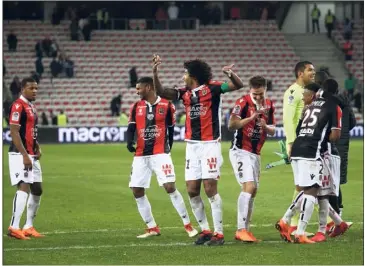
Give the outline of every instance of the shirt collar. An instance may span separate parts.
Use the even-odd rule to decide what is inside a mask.
[[[204,84],[196,88],[191,90],[191,91],[195,92],[200,90],[206,85]]]
[[[21,100],[30,105],[31,105],[31,102],[22,95],[20,97]]]
[[[161,97],[159,96],[158,95],[156,101],[152,104],[151,104],[147,101],[145,99],[145,103],[148,105],[152,106],[157,104],[161,101]]]

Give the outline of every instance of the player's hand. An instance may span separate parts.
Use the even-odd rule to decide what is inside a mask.
[[[251,121],[252,120],[255,120],[260,114],[261,113],[255,112],[250,116]]]
[[[132,153],[136,152],[136,148],[134,146],[135,143],[131,142],[132,143],[128,143],[127,146],[128,151]]]
[[[267,124],[265,119],[264,118],[260,118],[259,123],[261,127],[266,128]]]
[[[29,155],[28,154],[24,154],[26,155],[23,155],[23,158],[24,170],[29,171],[33,170],[32,169],[32,161]]]
[[[158,69],[158,66],[162,63],[161,59],[159,55],[154,54],[152,60],[152,68],[154,73],[156,73]]]
[[[35,159],[37,160],[41,160],[40,159],[42,155],[42,153],[40,148],[39,148],[37,149],[36,150]]]
[[[232,69],[234,65],[235,64],[230,64],[232,65],[224,66],[222,69],[223,73],[227,75],[229,78],[232,72]]]

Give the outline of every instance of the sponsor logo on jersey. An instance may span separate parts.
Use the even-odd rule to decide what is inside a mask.
[[[145,140],[149,140],[151,139],[160,137],[162,133],[162,129],[157,126],[158,125],[152,125],[154,126],[150,126],[144,129],[139,130],[139,137]]]
[[[205,116],[207,112],[208,108],[206,107],[202,104],[196,104],[192,106],[190,110],[190,118],[192,119],[196,119],[200,117],[201,116]]]

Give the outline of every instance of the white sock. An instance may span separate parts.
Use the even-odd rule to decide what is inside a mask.
[[[246,192],[241,192],[238,199],[238,226],[237,224],[238,230],[242,229],[246,229],[246,222],[248,218],[248,213],[250,200],[252,195]]]
[[[223,227],[222,214],[223,216],[222,209],[222,200],[219,194],[218,193],[212,197],[209,198],[209,201],[211,205],[212,215],[214,227],[214,233],[223,234]]]
[[[182,196],[180,192],[176,189],[174,192],[170,193],[169,194],[170,197],[173,205],[182,219],[185,226],[186,225],[190,223],[190,219],[186,208],[185,203]]]
[[[342,219],[340,215],[330,206],[329,207],[329,215],[332,220],[335,224],[336,225],[340,225],[343,220]]]
[[[27,204],[27,219],[23,229],[27,229],[31,227],[33,227],[33,222],[36,215],[39,207],[40,205],[41,196],[37,196],[30,193]]]
[[[254,205],[254,198],[251,198],[249,202],[249,207],[247,216],[246,225],[246,230],[249,231],[250,229],[250,225],[252,221],[252,217]]]
[[[296,235],[304,235],[308,222],[309,222],[312,215],[314,209],[314,205],[316,201],[316,198],[313,196],[307,194],[303,194],[303,199],[301,204],[299,220],[297,231]]]
[[[210,230],[209,227],[209,226],[205,212],[204,204],[200,196],[195,196],[197,197],[189,198],[192,209],[194,215],[202,231],[205,230]]]
[[[146,224],[148,228],[152,228],[157,226],[157,225],[152,214],[151,207],[150,203],[146,195],[145,196],[138,198],[136,198],[136,199],[138,210],[143,220]]]
[[[329,202],[327,198],[323,198],[325,199],[320,199],[318,200],[319,208],[319,229],[318,231],[324,234],[326,233],[327,218],[329,214]]]
[[[282,218],[287,224],[289,224],[292,218],[300,208],[302,201],[304,191],[301,191],[295,198],[292,203],[287,210]]]
[[[13,201],[13,211],[10,226],[15,229],[19,229],[20,228],[19,226],[20,220],[24,211],[26,204],[28,196],[28,193],[24,192],[25,191],[18,190],[15,194]]]

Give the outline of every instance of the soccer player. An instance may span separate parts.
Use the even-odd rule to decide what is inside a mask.
[[[175,186],[175,174],[170,152],[173,142],[173,136],[175,121],[175,106],[170,102],[157,96],[153,84],[153,79],[150,77],[142,77],[137,82],[136,87],[137,93],[141,99],[132,105],[127,132],[127,147],[129,151],[135,153],[133,161],[129,186],[132,190],[135,198],[140,215],[148,227],[145,234],[137,236],[137,238],[145,238],[160,235],[160,230],[156,223],[152,214],[150,202],[145,194],[145,189],[149,188],[152,174],[152,170],[156,174],[159,185],[164,187],[171,199],[173,205],[182,219],[186,231],[190,237],[196,236],[199,232],[193,228],[182,196]],[[137,148],[134,147],[134,136],[136,132],[137,138]]]
[[[284,93],[283,108],[283,122],[284,132],[286,136],[286,150],[290,160],[291,149],[296,136],[296,128],[300,119],[304,105],[302,100],[302,96],[304,91],[304,86],[314,81],[315,73],[315,69],[312,63],[308,61],[302,61],[297,63],[294,69],[296,80]],[[290,230],[293,235],[297,227],[298,221],[299,216],[297,214],[291,221],[291,226]],[[299,188],[296,186],[293,199],[295,199],[299,192]],[[312,235],[309,232],[308,235]]]
[[[350,133],[351,129],[356,126],[356,119],[347,96],[338,93],[338,85],[336,86],[337,82],[330,82],[335,86],[327,86],[331,84],[329,84],[323,88],[324,92],[323,97],[330,97],[341,107],[342,111],[342,123],[343,123],[340,140],[336,144],[341,163],[340,164],[340,184],[342,185],[347,183],[347,174],[348,156]],[[334,196],[330,197],[330,203],[337,213],[342,214],[342,210],[343,206],[342,201],[342,193],[340,188],[338,197]]]
[[[13,211],[10,226],[8,229],[8,236],[23,240],[27,240],[31,237],[39,238],[44,236],[35,230],[33,226],[33,222],[40,205],[42,190],[42,173],[40,163],[41,154],[41,149],[37,139],[37,125],[38,119],[35,108],[32,102],[36,100],[38,85],[34,79],[30,78],[24,78],[21,83],[21,95],[18,99],[14,101],[10,108],[9,122],[10,126],[10,132],[12,139],[8,154],[9,158],[9,165],[11,184],[13,186],[17,186],[17,190],[13,202]],[[20,220],[27,204],[27,219],[22,231],[20,228]]]
[[[214,81],[212,79],[211,67],[205,62],[199,59],[188,61],[184,63],[185,72],[183,77],[186,85],[184,88],[180,89],[163,88],[159,80],[158,73],[158,67],[162,62],[160,56],[156,55],[153,58],[153,73],[154,85],[159,95],[170,100],[182,100],[186,111],[185,131],[186,149],[185,178],[193,212],[197,220],[202,231],[195,243],[197,245],[220,245],[224,244],[223,226],[222,217],[222,200],[218,192],[217,184],[220,177],[220,168],[223,162],[220,140],[221,136],[221,94],[231,91],[237,90],[243,87],[242,81],[232,70],[233,65],[223,67],[223,72],[229,77],[230,81],[225,83]],[[214,233],[211,232],[204,209],[204,205],[200,193],[202,182],[211,206],[214,229]]]
[[[327,224],[327,229],[325,224],[326,220],[323,216],[321,220],[321,210],[319,215],[320,221],[320,226],[319,231],[311,240],[318,242],[325,241],[325,233],[327,232],[330,237],[336,237],[346,232],[351,226],[353,222],[344,222],[339,215],[340,213],[338,202],[338,198],[340,191],[340,171],[341,159],[337,147],[338,146],[328,141],[322,147],[321,152],[326,155],[324,160],[326,167],[328,170],[328,175],[324,175],[324,178],[330,177],[326,182],[322,182],[323,185],[319,195],[329,195],[329,201],[322,203],[327,209],[329,205],[329,216],[333,221]],[[348,123],[351,118],[349,118],[350,112],[346,109],[350,108],[347,103],[334,96],[338,93],[338,83],[332,79],[325,79],[324,82],[320,81],[323,88],[322,96],[332,101],[340,106],[341,110],[346,112],[347,117],[346,118],[342,112],[342,121],[346,120],[347,122],[346,126],[348,131]],[[325,185],[327,185],[327,190],[326,192]],[[342,129],[341,134],[342,136]]]
[[[260,152],[265,142],[267,134],[274,135],[275,133],[274,107],[272,101],[265,97],[267,82],[265,78],[261,76],[254,76],[249,80],[250,94],[245,95],[237,100],[233,109],[228,128],[231,131],[235,131],[234,136],[229,154],[231,163],[237,180],[241,187],[242,191],[238,198],[238,204],[237,229],[235,239],[246,242],[257,242],[257,240],[250,231],[250,225],[253,209],[255,196],[259,185],[260,169]]]
[[[323,98],[317,98],[304,110],[304,117],[298,129],[298,136],[294,141],[291,154],[295,185],[302,189],[297,198],[302,197],[300,205],[300,218],[297,230],[295,236],[295,243],[315,243],[315,241],[309,240],[305,234],[305,230],[312,214],[319,190],[323,185],[323,170],[324,166],[321,154],[321,147],[329,141],[334,142],[339,139],[341,132],[341,117],[342,113],[340,107],[330,100]],[[295,200],[291,205],[281,220],[275,225],[279,231],[282,238],[287,241],[291,242],[288,223],[290,219],[291,210],[297,208],[299,200]],[[314,99],[316,92],[321,88],[317,83],[312,83],[305,86],[305,91],[302,98],[306,103],[306,97]],[[321,199],[319,203],[321,206]]]

